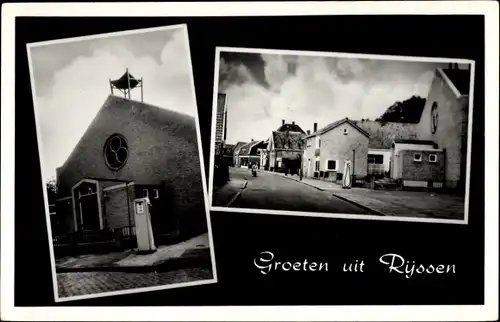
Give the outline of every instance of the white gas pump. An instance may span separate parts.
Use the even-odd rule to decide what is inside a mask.
[[[155,247],[153,232],[151,222],[150,208],[151,204],[149,198],[140,198],[134,200],[134,205],[135,223],[138,252],[152,252],[156,251],[156,245]]]
[[[350,160],[346,160],[344,164],[343,183],[343,184],[342,188],[346,189],[350,189],[352,185],[351,168],[351,162]]]

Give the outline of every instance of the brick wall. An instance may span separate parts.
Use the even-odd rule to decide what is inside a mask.
[[[445,156],[443,152],[408,150],[404,150],[399,153],[402,164],[402,180],[423,181],[430,181],[443,182],[445,175]],[[437,157],[437,162],[433,163],[429,162],[429,155],[434,153]],[[418,153],[422,155],[422,161],[418,162],[414,161],[414,153]]]
[[[169,196],[172,200],[172,206],[169,211],[177,215],[190,217],[194,225],[206,225],[206,216],[195,121],[193,117],[185,115],[137,102],[110,95],[64,165],[58,170],[58,186],[62,197],[66,196],[71,194],[71,187],[84,177],[89,177],[133,181],[137,184],[166,185],[170,192]],[[126,138],[129,150],[128,162],[118,172],[113,172],[106,166],[103,154],[104,145],[109,136],[117,132]],[[116,183],[103,183],[102,188]]]
[[[130,225],[129,220],[129,210],[130,212],[130,220],[133,226],[134,225],[133,200],[133,196],[134,186],[130,186],[128,189],[128,194],[126,187],[105,191],[104,190],[105,220],[105,227],[113,229],[118,228],[125,227]]]
[[[467,122],[468,98],[460,99],[455,95],[439,71],[437,70],[431,86],[418,128],[419,139],[424,140],[432,140],[437,143],[440,149],[446,149],[446,186],[453,188],[458,187],[461,181],[465,182],[465,164],[464,166],[466,152],[467,140]],[[435,101],[437,103],[438,119],[438,126],[434,135],[431,130],[431,108]]]
[[[337,167],[339,172],[343,172],[344,166],[344,160],[353,160],[353,148],[355,151],[355,157],[354,174],[360,178],[367,176],[367,161],[369,138],[364,135],[348,123],[345,123],[321,135],[320,160],[320,170],[326,170],[326,160],[337,160],[338,163]],[[348,134],[344,136],[343,131],[344,127],[348,130]],[[314,160],[310,163],[314,165]]]

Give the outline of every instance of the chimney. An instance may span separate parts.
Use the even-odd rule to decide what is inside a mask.
[[[313,130],[313,132],[316,132],[317,131],[317,127],[318,123],[314,123]]]
[[[284,125],[285,124],[285,120],[283,119],[282,121],[282,125]]]
[[[292,125],[295,125],[295,123],[296,122],[292,121]]]
[[[255,140],[252,138],[251,141],[252,142]]]
[[[310,135],[310,130],[305,131],[307,132],[307,135]]]

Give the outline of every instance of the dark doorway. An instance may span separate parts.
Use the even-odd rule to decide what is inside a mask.
[[[81,195],[79,199],[80,203],[80,207],[82,222],[82,226],[83,230],[100,230],[100,224],[99,209],[98,204],[97,193],[92,193],[85,195]]]

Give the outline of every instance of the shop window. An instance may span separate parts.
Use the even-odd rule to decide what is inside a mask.
[[[373,154],[368,154],[368,164],[383,164],[384,160],[384,156],[383,155]]]
[[[337,171],[337,160],[327,160],[327,165],[326,163],[327,170],[332,171]]]

